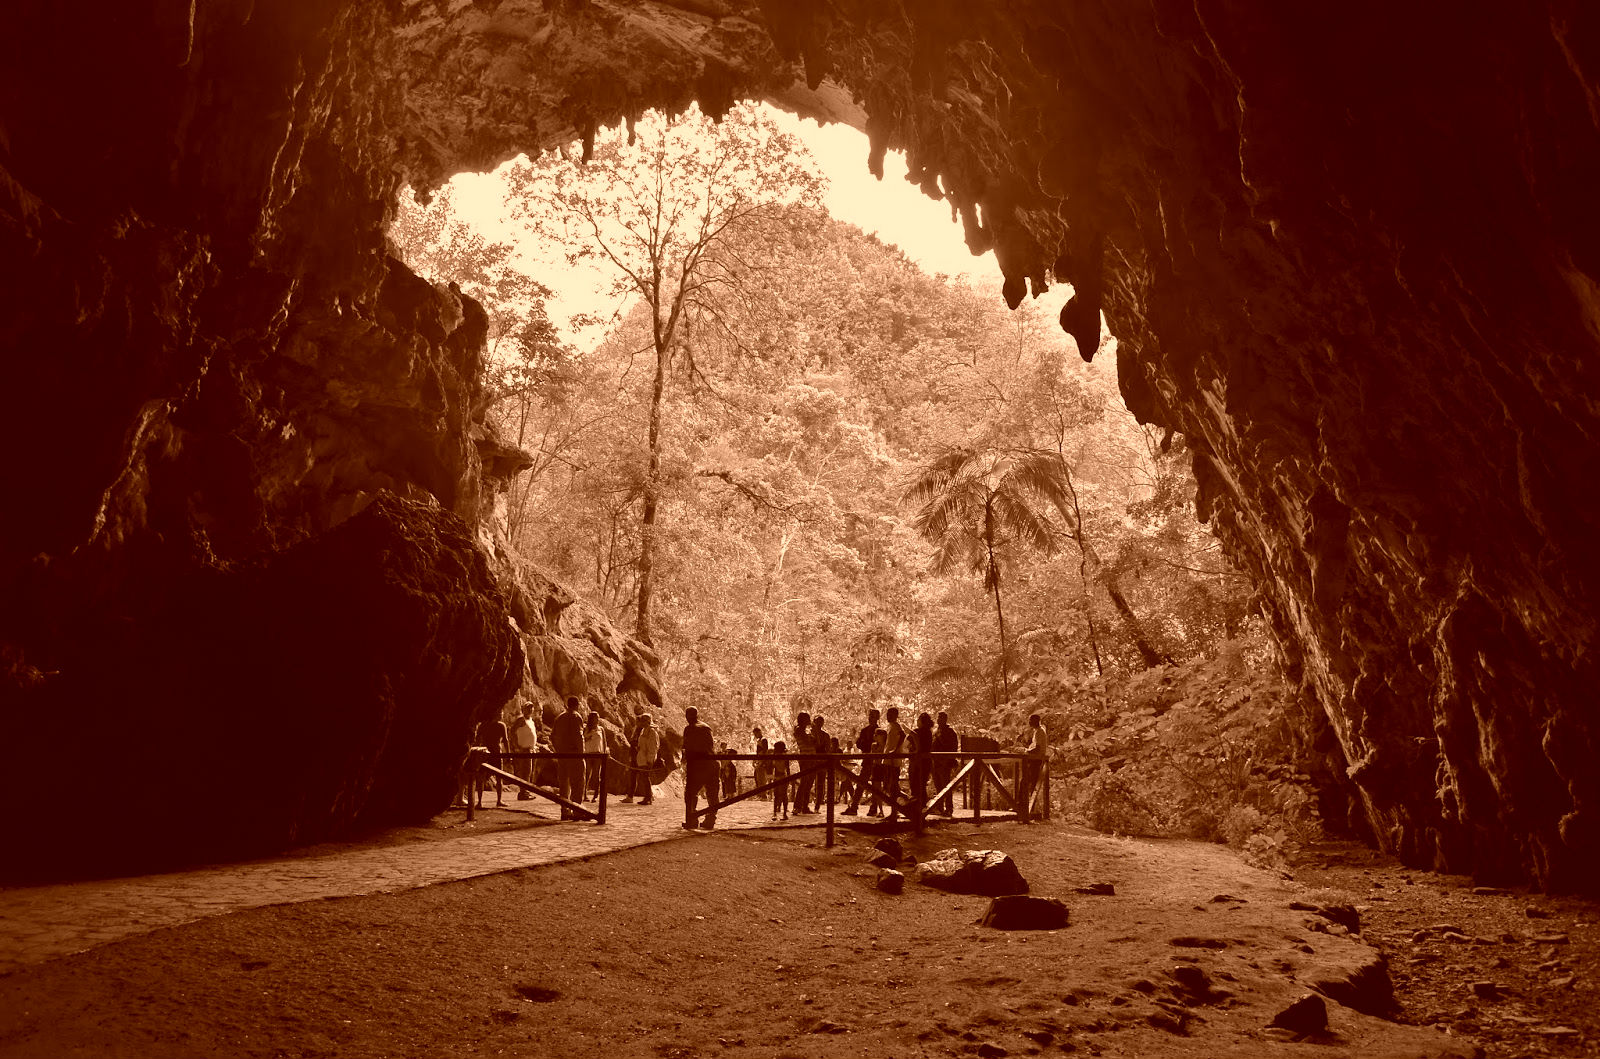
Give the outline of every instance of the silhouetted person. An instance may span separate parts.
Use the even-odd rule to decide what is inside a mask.
[[[505,749],[508,737],[507,726],[499,719],[480,722],[477,731],[478,744],[487,750],[486,763],[497,768],[503,768],[503,760],[501,756]],[[483,793],[486,785],[486,778],[492,776],[478,769],[477,800],[477,808],[482,808]],[[503,807],[503,780],[497,775],[492,775],[493,782],[496,789],[496,807]]]
[[[754,765],[754,784],[758,788],[770,782],[772,777],[770,761],[757,760]],[[753,733],[753,751],[759,758],[763,759],[770,754],[771,750],[769,743],[760,728],[754,728]],[[761,797],[770,798],[770,794]]]
[[[888,820],[892,821],[899,818],[900,772],[901,765],[899,759],[891,759],[884,762],[882,785],[889,798],[889,815]],[[906,751],[906,732],[899,722],[899,707],[888,707],[886,715],[884,754],[898,754]]]
[[[721,787],[720,800],[726,800],[738,794],[739,785],[737,763],[729,758],[722,762],[719,770]],[[731,756],[734,752],[729,744],[723,743],[721,752],[726,756]]]
[[[854,744],[855,749],[863,754],[873,753],[874,735],[879,732],[880,711],[876,708],[869,708],[867,715],[867,722],[859,731]],[[855,784],[849,806],[843,812],[847,815],[858,815],[860,802],[865,783]],[[864,781],[873,781],[875,765],[863,759],[860,763],[859,773]]]
[[[652,715],[647,712],[640,715],[636,732],[633,763],[634,769],[630,770],[631,778],[629,800],[636,791],[640,795],[639,802],[644,805],[653,804],[653,789],[650,777],[660,753],[660,732],[654,727]]]
[[[682,827],[693,830],[696,826],[694,820],[698,798],[703,792],[710,807],[716,804],[717,762],[714,756],[715,748],[711,727],[699,721],[698,710],[692,706],[685,709],[686,724],[683,735],[683,748],[685,767],[685,821]],[[715,808],[710,808],[699,827],[708,830],[715,826]]]
[[[795,765],[798,774],[792,790],[792,811],[794,815],[806,815],[810,813],[808,806],[811,796],[813,776],[806,771],[812,763],[809,756],[815,752],[815,744],[811,734],[811,718],[808,711],[802,711],[797,714],[791,742],[791,752],[796,755],[802,755]]]
[[[865,767],[864,773],[871,781],[871,785],[868,816],[875,817],[883,815],[881,809],[885,796],[882,792],[886,789],[884,785],[884,778],[889,764],[875,759],[870,765]],[[873,731],[871,747],[868,752],[872,755],[880,755],[884,753],[887,734],[882,728]]]
[[[956,752],[959,748],[959,736],[949,724],[947,711],[940,711],[937,715],[937,722],[933,738],[933,751],[940,753]],[[936,791],[944,789],[950,782],[956,768],[956,759],[935,757],[932,767],[933,785]],[[946,793],[936,808],[937,812],[947,816],[953,815],[952,796]]]
[[[1018,811],[1031,819],[1029,808],[1034,790],[1039,781],[1048,752],[1048,736],[1039,713],[1035,713],[1029,716],[1029,726],[1025,733],[1024,758],[1021,763],[1020,805]]]
[[[788,748],[785,741],[779,740],[773,748],[774,760],[771,767],[778,786],[774,787],[772,816],[775,821],[781,817],[786,821],[789,815],[788,802],[788,776],[790,772],[790,763],[787,758]]]
[[[607,751],[606,732],[599,722],[600,718],[596,711],[591,710],[585,719],[583,751],[587,754],[603,754]],[[590,758],[585,760],[585,790],[598,801],[602,764],[598,759]]]
[[[833,739],[825,729],[825,718],[819,713],[812,720],[811,734],[815,750],[820,755],[826,755],[832,752]],[[813,807],[817,812],[822,812],[827,795],[826,772],[819,772],[814,774],[812,787]]]
[[[579,699],[570,695],[566,701],[566,707],[552,725],[552,748],[556,754],[581,755],[584,746],[583,717],[579,712]],[[581,757],[561,758],[557,763],[558,791],[561,797],[575,804],[583,802],[584,763]],[[563,819],[574,819],[577,814],[563,806],[561,815]]]
[[[925,712],[918,714],[916,726],[910,736],[910,754],[909,785],[913,801],[912,806],[913,819],[920,821],[924,815],[928,796],[928,784],[931,774],[935,731],[933,718]]]

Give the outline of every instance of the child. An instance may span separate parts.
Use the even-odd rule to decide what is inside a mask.
[[[781,809],[783,821],[788,819],[788,795],[786,778],[790,771],[790,763],[784,755],[788,754],[786,742],[779,740],[773,748],[774,759],[770,765],[774,779],[779,783],[773,790],[773,819],[777,821]]]

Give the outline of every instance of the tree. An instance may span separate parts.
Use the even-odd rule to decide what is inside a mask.
[[[526,204],[522,215],[537,226],[552,219],[565,225],[572,244],[571,260],[598,259],[615,273],[614,293],[637,297],[647,309],[650,332],[647,353],[653,357],[653,382],[647,422],[648,466],[642,489],[637,570],[635,636],[652,644],[651,611],[655,587],[665,396],[678,359],[689,378],[709,382],[696,366],[695,330],[700,329],[741,345],[730,323],[731,304],[748,293],[762,270],[761,263],[734,248],[758,240],[766,227],[780,225],[789,204],[815,205],[820,193],[820,176],[805,163],[804,148],[754,107],[746,104],[715,123],[695,108],[672,120],[652,111],[623,137],[615,135],[591,150],[586,143],[582,163],[555,156],[512,175],[513,191]]]
[[[921,505],[913,518],[913,527],[935,548],[933,566],[939,573],[960,569],[982,574],[984,586],[993,598],[999,638],[1002,702],[1010,699],[1001,575],[1004,562],[1017,552],[1054,553],[1057,535],[1049,511],[1064,511],[1069,503],[1065,464],[1056,453],[1037,451],[991,451],[963,447],[947,451],[918,472],[904,493],[908,500]]]

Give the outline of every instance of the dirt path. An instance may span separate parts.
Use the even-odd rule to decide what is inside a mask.
[[[910,848],[924,859],[943,846],[1006,849],[1040,894],[1062,897],[1073,911],[1069,928],[1052,932],[999,932],[974,925],[988,901],[910,885],[901,897],[879,893],[864,859],[872,836],[851,834],[830,854],[815,831],[696,835],[577,862],[513,871],[398,893],[253,909],[138,936],[0,976],[0,1055],[278,1056],[320,1055],[883,1056],[1087,1053],[1130,1056],[1473,1055],[1475,1042],[1456,1033],[1386,1022],[1330,1003],[1332,1037],[1303,1042],[1265,1025],[1313,982],[1335,983],[1374,963],[1374,951],[1316,914],[1288,907],[1305,889],[1249,867],[1219,846],[1121,841],[1054,825],[946,825]],[[1581,1054],[1582,1041],[1558,1037],[1541,1042],[1557,1054]],[[1077,894],[1092,883],[1111,883],[1114,896]]]

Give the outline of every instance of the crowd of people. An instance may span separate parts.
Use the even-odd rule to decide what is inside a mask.
[[[752,729],[754,790],[772,786],[762,797],[771,799],[773,820],[824,813],[829,795],[825,771],[812,768],[810,758],[823,756],[890,755],[885,757],[862,757],[858,773],[845,772],[831,791],[835,804],[845,804],[841,815],[860,815],[862,799],[868,800],[866,815],[894,820],[901,816],[903,768],[913,806],[927,804],[930,785],[941,796],[932,813],[953,815],[952,795],[948,788],[958,759],[942,756],[961,749],[961,740],[945,712],[919,714],[910,732],[900,722],[900,708],[891,705],[886,711],[870,708],[849,752],[827,728],[825,716],[799,711],[788,737],[770,742],[761,728]],[[714,828],[714,808],[697,823],[695,807],[701,794],[712,806],[739,793],[740,776],[727,743],[722,744],[720,760],[710,731],[693,707],[687,708],[684,744],[686,775],[684,828]],[[1048,753],[1048,737],[1040,715],[1033,714],[1024,738],[1019,792],[1024,804],[1029,803]]]
[[[827,728],[825,716],[800,710],[787,736],[770,741],[760,727],[752,729],[753,784],[762,799],[771,801],[773,820],[824,813],[829,792],[825,771],[813,767],[823,756],[892,755],[861,760],[859,772],[840,774],[831,795],[845,816],[859,815],[865,799],[867,816],[896,820],[903,810],[902,769],[914,806],[927,804],[930,783],[941,800],[929,811],[945,816],[953,813],[950,785],[957,759],[941,756],[961,749],[961,740],[945,712],[919,714],[909,730],[901,723],[899,707],[870,708],[848,749]],[[652,772],[670,767],[668,748],[649,710],[641,711],[624,726],[618,746],[594,708],[584,712],[581,700],[571,695],[543,738],[531,704],[524,705],[511,725],[499,720],[485,721],[477,729],[478,747],[497,768],[511,751],[510,772],[526,782],[553,786],[561,798],[575,806],[599,797],[603,771],[598,757],[567,757],[563,755],[608,755],[626,770],[623,803],[653,804]],[[741,778],[734,749],[725,741],[719,746],[695,707],[687,707],[683,732],[685,828],[715,828],[715,805],[739,794]],[[1024,736],[1019,789],[1025,805],[1038,781],[1050,743],[1040,715],[1033,714]],[[462,793],[481,808],[489,781],[494,784],[497,806],[503,806],[502,778],[475,769],[476,778]],[[558,754],[547,763],[525,755]],[[579,815],[563,805],[563,819]],[[519,800],[531,797],[527,790],[518,791]],[[696,811],[702,797],[709,810]]]

